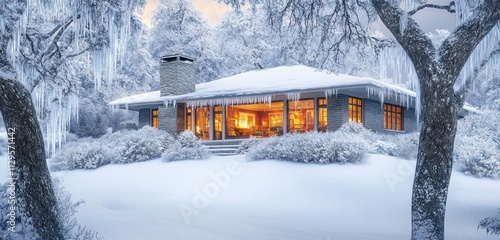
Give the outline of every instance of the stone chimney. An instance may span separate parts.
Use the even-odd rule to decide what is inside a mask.
[[[189,57],[178,54],[168,55],[161,58],[160,65],[160,90],[161,96],[166,96],[179,95],[194,92],[195,90],[195,74],[194,59]]]

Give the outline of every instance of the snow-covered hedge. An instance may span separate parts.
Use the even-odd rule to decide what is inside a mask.
[[[240,147],[240,152],[244,153],[248,151],[249,160],[272,159],[290,161],[320,163],[332,163],[337,162],[341,163],[352,162],[360,162],[364,153],[373,153],[399,157],[407,159],[416,159],[418,144],[418,133],[400,134],[377,134],[365,128],[360,124],[348,122],[335,132],[319,133],[292,134],[265,140],[252,140],[244,142],[242,147]]]
[[[161,155],[162,159],[166,162],[182,160],[191,159],[195,160],[208,158],[209,154],[196,136],[190,131],[185,131],[180,133],[177,138],[177,142],[168,149]]]
[[[103,141],[95,141],[95,139],[89,138],[84,138],[82,140],[66,144],[64,149],[52,158],[49,163],[50,169],[54,171],[80,169],[94,169],[109,164],[118,157],[117,152],[112,150],[108,144],[104,144]]]
[[[251,148],[248,154],[248,158],[252,160],[273,159],[287,161],[324,164],[329,163],[358,163],[362,161],[364,155],[368,150],[369,146],[367,142],[360,133],[355,133],[351,130],[346,129],[341,131],[322,133],[317,132],[301,134],[291,134],[280,137],[274,137],[263,141]]]
[[[372,146],[371,153],[375,153],[398,157],[406,159],[416,159],[418,150],[419,136],[418,131],[413,133],[401,134],[377,134],[375,141],[370,143]]]
[[[147,126],[137,131],[125,131],[115,132],[105,137],[109,139],[110,145],[118,152],[118,156],[113,163],[126,163],[139,162],[159,158],[166,150],[174,145],[176,141],[171,135],[166,132]]]
[[[137,130],[124,130],[112,133],[108,133],[100,138],[96,139],[92,138],[84,138],[68,143],[64,146],[63,150],[49,160],[49,166],[52,171],[80,169],[94,169],[109,164],[122,164],[145,161],[162,157],[166,161],[172,161],[188,159],[204,159],[208,157],[208,153],[193,133],[187,131],[182,133],[175,139],[169,134],[163,131],[147,126]]]
[[[175,145],[176,141],[172,136],[164,131],[161,131],[151,127],[144,127],[136,131],[134,130],[126,130],[113,133],[108,133],[100,138],[96,139],[90,138],[83,138],[73,142],[67,143],[62,151],[50,159],[49,164],[50,169],[54,171],[62,170],[85,169],[94,169],[109,164],[120,164],[144,161],[158,158],[168,149]]]
[[[495,111],[485,110],[480,114],[474,114],[470,115],[465,118],[458,121],[457,136],[456,134],[454,157],[455,165],[458,169],[466,174],[478,177],[500,178],[500,113]]]
[[[248,152],[251,148],[258,144],[263,140],[256,138],[252,137],[247,140],[245,140],[240,144],[236,153],[239,154],[244,154]]]

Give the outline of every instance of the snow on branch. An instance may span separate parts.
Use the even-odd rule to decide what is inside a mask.
[[[455,2],[453,1],[451,1],[449,5],[445,5],[429,4],[424,4],[419,6],[415,9],[409,12],[408,11],[408,16],[412,16],[413,15],[419,11],[426,8],[430,8],[446,10],[451,13],[455,13],[456,12],[455,7]]]
[[[498,43],[494,51],[493,51],[484,59],[481,62],[474,70],[472,74],[466,79],[464,84],[455,92],[455,94],[457,105],[461,108],[465,102],[465,97],[468,91],[471,87],[474,80],[477,76],[484,68],[490,61],[492,59],[498,55],[500,55],[500,43]]]

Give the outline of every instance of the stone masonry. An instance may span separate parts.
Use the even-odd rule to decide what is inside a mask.
[[[195,86],[196,82],[195,75],[194,60],[180,55],[172,55],[161,58],[160,69],[160,96],[167,96],[180,95],[193,92],[195,91]],[[159,107],[158,125],[159,129],[162,129],[175,136],[180,132],[180,129],[185,129],[184,122],[184,105],[178,103],[176,107],[172,106],[167,107],[163,106]]]

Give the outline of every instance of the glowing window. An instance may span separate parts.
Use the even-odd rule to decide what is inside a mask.
[[[361,123],[363,122],[362,117],[362,99],[353,97],[349,97],[348,102],[348,111],[349,121],[355,122],[357,123]]]
[[[392,130],[403,131],[403,109],[401,106],[397,106],[389,104],[384,104],[384,128],[388,130]]]
[[[152,112],[152,127],[157,128],[158,128],[158,109],[153,109]]]

